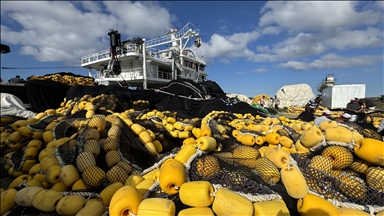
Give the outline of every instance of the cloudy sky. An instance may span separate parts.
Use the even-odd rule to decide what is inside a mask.
[[[113,28],[119,31],[123,40],[135,37],[143,37],[149,39],[161,36],[167,27],[181,27],[190,22],[198,25],[203,41],[200,51],[208,62],[209,79],[217,82],[226,93],[244,94],[250,97],[260,94],[274,95],[282,86],[305,83],[311,86],[315,95],[317,85],[329,74],[334,74],[338,84],[366,84],[366,97],[384,95],[383,54],[383,36],[384,2],[380,1],[371,2],[363,1],[332,1],[328,2],[312,1],[289,1],[285,2],[275,1],[268,2],[250,1],[237,2],[233,1],[168,1],[150,2],[106,1],[1,1],[1,43],[11,46],[11,53],[1,55],[1,66],[21,68],[17,70],[1,70],[1,79],[6,80],[18,74],[25,78],[32,75],[41,75],[63,71],[84,75],[88,74],[86,69],[78,68],[82,56],[109,48],[108,30]]]

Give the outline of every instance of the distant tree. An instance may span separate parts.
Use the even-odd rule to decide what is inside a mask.
[[[328,87],[328,85],[324,82],[320,82],[322,83],[318,84],[317,88],[318,92],[322,93],[324,91],[322,90]]]

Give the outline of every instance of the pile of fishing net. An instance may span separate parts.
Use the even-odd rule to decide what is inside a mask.
[[[383,138],[375,130],[367,130],[353,123],[341,124],[331,121],[318,126],[296,120],[294,128],[289,119],[268,117],[263,114],[212,109],[203,116],[189,117],[192,112],[179,113],[173,110],[157,110],[147,99],[119,101],[117,94],[96,95],[69,98],[62,102],[60,108],[47,110],[30,119],[23,119],[6,116],[1,117],[1,147],[9,175],[15,177],[9,188],[1,193],[1,214],[14,215],[80,215],[125,214],[146,215],[150,214],[173,215],[280,215],[349,214],[356,213],[376,214],[384,210],[384,172],[383,153],[377,150],[384,148]]]
[[[35,75],[28,77],[26,81],[35,81],[39,80],[52,81],[71,86],[79,85],[88,86],[93,86],[95,85],[93,77],[89,77],[75,74],[68,72],[58,72],[60,73],[47,74],[42,76],[38,75]]]

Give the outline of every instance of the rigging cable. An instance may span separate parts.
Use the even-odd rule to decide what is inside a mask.
[[[73,66],[69,67],[18,67],[20,68],[16,67],[1,67],[2,70],[7,70],[7,69],[11,70],[22,69],[50,69],[65,68],[83,68],[80,66]]]

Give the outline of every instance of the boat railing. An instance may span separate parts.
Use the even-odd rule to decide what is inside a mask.
[[[83,64],[98,60],[110,58],[110,51],[109,49],[107,50],[99,51],[99,52],[91,54],[81,57],[81,63]]]
[[[81,58],[81,63],[84,64],[96,61],[106,59],[104,60],[109,60],[110,58],[110,50],[104,50],[93,54],[90,54]],[[142,53],[141,47],[139,45],[133,44],[129,44],[127,45],[117,52],[118,53],[117,57],[121,57],[125,54],[137,54]],[[154,48],[147,48],[146,52],[147,56],[161,60],[164,60],[169,59],[169,54],[166,52],[159,52],[159,50]]]
[[[84,64],[99,60],[106,59],[110,59],[110,51],[109,49],[107,50],[99,51],[99,52],[91,54],[81,57],[81,63]],[[128,44],[124,46],[119,50],[117,50],[117,57],[121,56],[123,54],[131,53],[135,53],[137,54],[141,52],[141,46],[140,46],[136,44]]]
[[[184,35],[190,30],[195,34],[199,34],[199,30],[196,25],[193,24],[189,22],[180,30],[177,31],[179,32],[175,33],[175,35],[176,38],[180,38]],[[171,41],[171,35],[166,35],[146,41],[146,46],[151,47],[149,46],[154,46],[154,45],[163,43],[169,41]]]
[[[110,50],[108,49],[106,50],[101,51],[81,57],[81,64],[85,64],[96,61],[106,59],[106,60],[110,58]],[[194,34],[199,34],[199,30],[196,25],[192,24],[193,23],[188,22],[182,29],[177,31],[175,34],[175,38],[180,38],[184,36],[187,32],[191,30],[193,35]],[[134,53],[138,54],[139,52],[142,53],[141,46],[136,44],[128,44],[124,46],[119,50],[118,51],[118,56],[127,53]],[[172,40],[171,35],[168,34],[157,38],[146,41],[147,50],[159,44],[161,44]],[[157,55],[159,56],[155,58],[164,59],[164,55]]]
[[[172,74],[168,72],[158,71],[158,76],[157,78],[169,80],[172,80]]]

